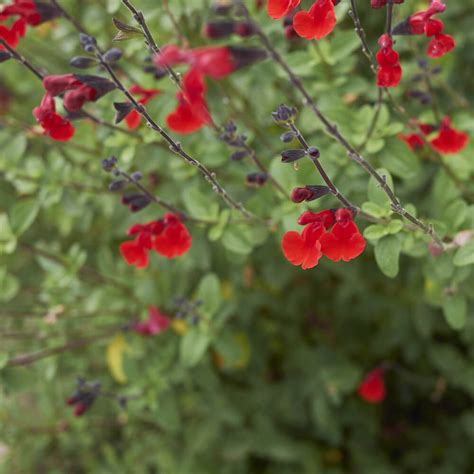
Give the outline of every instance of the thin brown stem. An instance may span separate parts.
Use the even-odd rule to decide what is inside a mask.
[[[212,186],[213,190],[232,208],[241,213],[245,218],[261,222],[268,226],[268,222],[264,221],[246,209],[243,204],[236,201],[222,186],[217,179],[215,173],[210,171],[206,166],[186,152],[180,143],[175,141],[163,128],[158,125],[150,115],[144,106],[140,104],[120,80],[115,72],[105,60],[100,52],[96,48],[96,56],[119,90],[123,93],[134,108],[145,120],[150,129],[159,134],[166,142],[172,152],[197,169]]]

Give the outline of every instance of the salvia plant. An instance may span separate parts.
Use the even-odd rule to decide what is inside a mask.
[[[472,5],[452,0],[259,0],[128,1],[7,0],[0,3],[0,473],[327,474],[457,474],[474,472],[474,304],[474,182],[472,88]]]

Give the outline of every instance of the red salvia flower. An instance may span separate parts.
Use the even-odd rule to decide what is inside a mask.
[[[138,333],[142,335],[148,336],[152,336],[164,331],[167,330],[170,324],[170,318],[166,315],[160,312],[160,310],[154,306],[149,306],[149,315],[147,320],[138,322],[133,326],[133,330]]]
[[[369,403],[375,404],[380,403],[385,399],[386,393],[385,384],[383,375],[384,375],[383,369],[377,368],[367,374],[363,381],[360,384],[358,388],[358,393],[360,397],[364,400]]]
[[[434,36],[429,43],[427,49],[427,55],[432,58],[438,58],[443,56],[452,50],[455,46],[455,42],[452,36],[441,33]]]
[[[378,64],[377,77],[377,85],[380,87],[397,87],[402,77],[402,69],[400,65],[398,53],[393,50],[393,42],[391,38],[388,34],[385,34],[380,37],[378,42],[381,48],[376,55],[376,59]]]
[[[162,91],[155,89],[146,89],[141,87],[137,85],[133,85],[129,90],[131,94],[135,95],[139,97],[138,102],[143,105],[145,105],[157,95]],[[125,118],[127,126],[131,130],[136,129],[140,124],[141,120],[141,116],[134,108]]]
[[[191,248],[192,238],[187,229],[181,222],[177,216],[173,214],[165,214],[164,219],[164,229],[156,238],[154,242],[154,249],[161,255],[171,259],[183,255]]]
[[[43,98],[41,105],[33,110],[33,114],[39,124],[43,127],[45,134],[58,141],[68,141],[73,137],[75,130],[69,120],[65,119],[56,113],[55,102],[53,97],[47,93]]]
[[[174,112],[168,115],[167,119],[167,123],[170,129],[178,133],[185,134],[192,133],[209,124],[212,122],[205,99],[206,85],[201,73],[192,68],[183,78],[182,90],[177,95],[178,105]]]
[[[464,149],[468,143],[469,137],[467,133],[459,131],[451,127],[451,119],[448,117],[444,117],[440,125],[438,135],[430,141],[431,146],[440,153],[445,154],[454,154],[458,153]]]
[[[115,84],[107,79],[97,76],[69,74],[63,75],[52,75],[46,76],[43,80],[43,86],[47,92],[53,96],[58,96],[63,94],[64,107],[70,112],[79,112],[85,103],[91,101],[96,101],[107,93],[116,88]]]
[[[174,45],[168,45],[163,48],[160,54],[154,57],[155,65],[160,68],[182,64],[188,64],[193,69],[202,75],[210,77],[214,79],[221,79],[229,75],[237,70],[254,63],[266,57],[266,53],[262,50],[257,48],[250,48],[234,46],[222,46],[204,47],[192,49],[184,49]]]
[[[143,225],[139,224],[133,225],[128,231],[128,236],[136,235],[135,240],[123,242],[120,246],[120,251],[124,259],[128,265],[132,265],[138,268],[146,268],[149,263],[148,252],[153,249],[159,254],[168,258],[174,258],[182,255],[188,251],[191,246],[192,238],[187,229],[176,215],[167,213],[161,220],[153,221]]]
[[[366,243],[362,235],[353,221],[353,213],[348,209],[338,209],[336,212],[336,223],[332,228],[330,232],[322,235],[320,241],[321,245],[321,249],[324,255],[331,260],[337,262],[341,260],[347,262],[359,256],[365,248]]]
[[[405,142],[411,150],[416,151],[421,148],[425,145],[425,140],[423,139],[423,135],[426,136],[432,133],[435,129],[431,124],[423,123],[418,123],[415,119],[414,123],[420,131],[420,133],[414,133],[406,135],[404,134],[399,134],[398,138]]]
[[[308,11],[299,11],[294,17],[293,22],[293,26],[297,34],[302,37],[309,40],[317,39],[318,40],[323,38],[332,32],[336,24],[336,19],[334,7],[334,0],[317,0]]]
[[[427,10],[421,11],[414,14],[409,17],[408,22],[409,29],[409,33],[415,35],[419,35],[426,34],[427,25],[433,15],[444,12],[447,7],[439,0],[433,0]]]
[[[342,260],[348,262],[361,254],[365,247],[365,241],[353,220],[353,212],[348,209],[340,209],[335,212],[329,210],[316,213],[308,211],[302,214],[298,220],[298,224],[306,226],[301,234],[295,231],[286,232],[282,240],[282,251],[289,262],[296,266],[300,266],[304,269],[312,268],[318,264],[320,258],[324,255],[334,261]]]
[[[274,19],[279,19],[283,17],[289,13],[300,4],[300,0],[267,0],[267,12],[270,17]]]

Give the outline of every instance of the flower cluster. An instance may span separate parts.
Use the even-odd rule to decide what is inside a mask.
[[[129,90],[130,93],[139,97],[138,101],[141,105],[145,105],[149,103],[156,95],[160,94],[161,91],[157,89],[145,89],[138,85],[133,85]],[[131,131],[139,127],[141,121],[141,117],[139,113],[133,108],[125,117],[125,119],[127,126]]]
[[[152,336],[167,330],[170,326],[171,320],[168,316],[160,312],[158,308],[154,306],[149,306],[148,311],[148,319],[144,321],[140,321],[133,324],[133,330],[139,334],[146,336]]]
[[[319,40],[325,37],[332,32],[336,24],[336,19],[334,7],[340,0],[316,0],[308,11],[300,11],[295,14],[293,18],[292,27],[297,35],[308,40]],[[279,19],[291,15],[294,9],[299,6],[301,0],[268,0],[267,5],[267,12],[270,17],[274,19]]]
[[[432,58],[438,58],[444,55],[450,51],[455,47],[455,42],[452,36],[443,33],[444,29],[444,24],[441,20],[431,18],[436,14],[444,12],[447,6],[440,0],[432,0],[428,9],[416,13],[412,15],[393,29],[393,34],[414,35],[424,35],[431,39],[427,48],[427,55]]]
[[[316,213],[309,211],[304,212],[298,220],[298,224],[305,226],[301,234],[295,231],[286,232],[282,240],[282,251],[289,262],[296,266],[300,266],[304,269],[309,269],[315,267],[323,255],[335,262],[342,260],[347,262],[359,256],[365,248],[366,243],[353,220],[353,212],[345,207],[335,211],[327,210]]]
[[[134,224],[128,231],[128,235],[135,236],[135,240],[123,242],[120,246],[120,251],[124,259],[128,265],[133,265],[139,268],[146,268],[149,263],[148,251],[154,250],[159,254],[170,259],[180,256],[186,253],[191,246],[192,238],[185,226],[182,223],[177,215],[166,213],[162,219],[150,222],[146,224]]]
[[[402,77],[402,69],[400,65],[398,53],[393,48],[393,41],[389,34],[384,34],[379,38],[378,43],[381,47],[375,56],[378,64],[377,75],[377,85],[380,87],[397,87]]]
[[[168,125],[173,131],[184,134],[195,132],[204,126],[212,123],[205,97],[206,89],[205,78],[221,79],[242,68],[266,57],[266,53],[261,49],[232,46],[205,47],[190,49],[180,48],[174,45],[168,45],[162,49],[161,53],[154,58],[155,65],[160,69],[186,63],[190,67],[183,78],[182,88],[177,94],[178,105],[175,111],[168,115],[167,120]]]
[[[0,6],[0,36],[10,47],[14,48],[18,45],[19,41],[26,33],[27,26],[33,27],[50,20],[58,16],[59,12],[55,6],[47,2],[43,2],[31,0],[14,0],[12,4]],[[13,18],[13,21],[9,27],[1,24]],[[4,49],[0,44],[0,50]]]
[[[42,100],[41,105],[33,110],[33,114],[39,124],[43,127],[45,134],[58,141],[67,141],[71,139],[75,131],[68,118],[64,118],[56,112],[54,97],[62,96],[64,107],[68,113],[79,113],[86,102],[95,101],[116,87],[111,81],[101,77],[84,75],[66,74],[64,75],[53,75],[45,76],[43,80],[43,86],[46,92]]]
[[[424,123],[417,124],[418,128],[420,132],[406,135],[402,134],[398,136],[414,151],[418,150],[424,146],[426,142],[436,151],[442,154],[455,154],[460,152],[465,148],[469,141],[469,136],[466,132],[459,131],[451,127],[451,118],[447,116],[442,119],[439,127]],[[431,135],[435,130],[437,134],[429,139],[424,137]]]
[[[358,393],[360,397],[364,400],[369,403],[375,404],[380,403],[385,399],[386,393],[384,378],[384,370],[381,368],[375,368],[366,375],[363,381],[359,384],[358,389]]]

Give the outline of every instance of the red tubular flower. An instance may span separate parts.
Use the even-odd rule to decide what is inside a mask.
[[[424,143],[424,142],[421,136],[417,134],[410,134],[408,135],[404,134],[400,134],[399,133],[398,138],[405,142],[409,148],[413,151],[415,151],[423,147]]]
[[[330,232],[323,235],[320,240],[322,252],[328,258],[333,261],[337,262],[341,260],[347,262],[359,256],[365,248],[366,243],[362,235],[353,221],[353,216],[352,211],[345,209],[338,209],[336,212],[336,223]]]
[[[47,92],[43,98],[40,106],[33,109],[33,114],[39,124],[43,127],[45,134],[58,141],[68,141],[73,137],[75,130],[72,126],[69,120],[65,119],[56,113],[54,98],[49,94]]]
[[[91,101],[96,101],[107,93],[116,88],[115,84],[107,79],[97,76],[69,74],[63,75],[52,75],[46,76],[43,80],[43,86],[47,92],[53,96],[64,94],[63,99],[65,108],[71,112],[79,112],[85,103]]]
[[[301,266],[304,270],[312,268],[318,264],[319,260],[322,256],[321,247],[319,240],[325,231],[323,224],[319,222],[315,222],[306,226],[301,235],[295,231],[286,232],[281,242],[283,253],[289,262],[296,266]]]
[[[379,8],[385,7],[387,3],[387,0],[371,0],[371,7],[376,9]],[[394,0],[393,3],[396,4],[400,4],[404,3],[404,0]]]
[[[26,30],[26,21],[21,18],[13,23],[10,28],[0,24],[0,38],[4,40],[11,48],[16,48],[18,44],[21,37],[25,36]],[[1,45],[0,45],[0,51],[5,48]]]
[[[300,0],[267,0],[267,10],[268,16],[274,19],[279,19],[283,17],[289,13],[300,4]]]
[[[333,0],[317,0],[308,11],[299,11],[294,17],[293,22],[293,26],[297,34],[302,37],[309,40],[316,39],[318,40],[323,38],[332,32],[336,24],[336,19]]]
[[[161,91],[157,89],[146,89],[141,87],[137,85],[133,85],[129,90],[133,95],[139,96],[138,102],[143,105],[145,105],[157,95],[161,93]],[[141,116],[134,108],[125,118],[127,126],[130,130],[136,129],[140,124],[141,120]]]
[[[165,214],[164,219],[164,230],[156,238],[154,242],[154,248],[157,253],[170,259],[183,255],[190,249],[192,242],[192,238],[187,229],[181,222],[177,216],[173,214]]]
[[[287,232],[282,238],[282,249],[285,256],[292,264],[297,266],[301,265],[304,270],[315,267],[323,255],[336,262],[342,260],[348,262],[361,254],[365,247],[365,241],[353,220],[353,212],[348,209],[338,209],[335,213],[329,210],[316,213],[308,211],[299,216],[298,224],[306,226],[301,234],[294,231]]]
[[[177,93],[178,105],[174,112],[168,115],[167,119],[167,123],[170,129],[178,133],[185,134],[192,133],[209,124],[212,122],[205,99],[206,86],[202,76],[196,69],[191,69],[184,77],[182,91]]]
[[[155,65],[160,68],[182,64],[188,64],[194,70],[205,76],[215,79],[221,79],[242,68],[266,57],[266,53],[262,49],[231,46],[227,47],[223,46],[208,47],[204,47],[192,49],[181,49],[174,45],[164,46],[159,55],[154,56]]]
[[[431,40],[428,45],[427,50],[427,55],[432,58],[438,58],[443,56],[452,50],[455,46],[455,41],[452,36],[440,33],[435,35]]]
[[[358,388],[358,393],[360,397],[364,400],[369,403],[375,404],[380,403],[385,399],[386,393],[385,385],[383,376],[384,374],[383,369],[377,368],[367,374],[363,381],[360,384]]]
[[[468,143],[469,137],[467,133],[459,131],[451,127],[451,119],[448,117],[444,117],[440,125],[439,133],[430,143],[433,148],[440,153],[445,154],[454,154],[458,153],[464,149]]]
[[[152,336],[164,331],[167,330],[170,324],[170,318],[166,315],[161,313],[157,307],[153,306],[149,306],[149,316],[147,320],[136,323],[133,327],[133,330],[138,333],[145,336]]]
[[[381,48],[375,56],[379,66],[377,72],[377,85],[380,87],[397,87],[402,77],[402,69],[400,65],[398,53],[393,50],[393,42],[391,38],[388,34],[385,34],[380,37],[378,42]]]
[[[128,231],[128,235],[136,235],[135,240],[123,242],[120,246],[120,251],[124,259],[128,265],[132,265],[138,268],[146,268],[149,263],[148,252],[153,249],[158,253],[168,258],[174,258],[182,255],[188,251],[191,246],[192,238],[185,226],[181,222],[179,217],[173,214],[166,214],[161,220],[153,221],[143,225],[139,224],[133,225]]]

